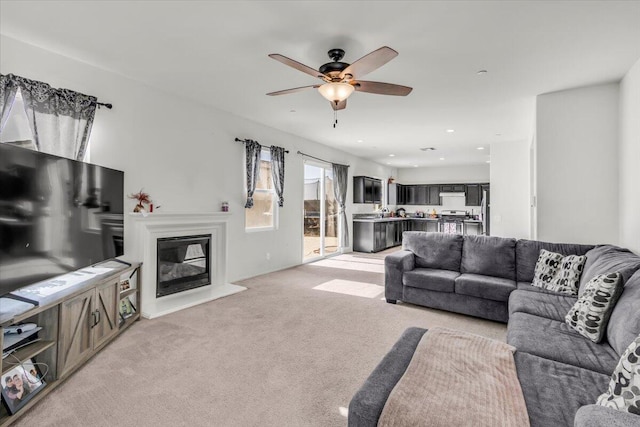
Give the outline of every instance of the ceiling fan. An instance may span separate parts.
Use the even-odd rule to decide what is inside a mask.
[[[355,91],[384,95],[405,96],[412,91],[411,87],[387,83],[359,80],[365,75],[377,69],[397,56],[398,52],[385,45],[350,64],[341,61],[345,53],[343,49],[332,49],[327,52],[332,61],[323,65],[317,70],[279,54],[272,54],[268,56],[284,64],[324,81],[325,83],[289,89],[268,93],[269,96],[283,95],[303,91],[309,89],[318,89],[321,95],[329,100],[334,112],[346,108],[346,99]]]

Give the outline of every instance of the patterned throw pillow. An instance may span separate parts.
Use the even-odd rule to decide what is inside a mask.
[[[586,258],[585,256],[570,255],[565,257],[561,254],[552,252],[542,249],[535,267],[534,276],[532,285],[548,290],[577,296],[579,283]]]
[[[565,322],[579,333],[597,344],[603,339],[609,318],[618,299],[623,290],[623,283],[621,274],[617,272],[596,276],[586,284],[583,293],[565,317]]]
[[[624,352],[613,373],[610,381],[608,391],[601,395],[596,402],[599,405],[629,412],[640,416],[640,336],[638,336],[629,346]]]
[[[552,282],[556,276],[560,266],[563,256],[560,254],[552,252],[542,249],[540,252],[539,257],[536,263],[532,285],[537,287],[544,288]]]

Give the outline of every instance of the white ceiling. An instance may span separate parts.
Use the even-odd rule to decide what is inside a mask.
[[[476,1],[438,2],[362,1],[266,2],[161,1],[0,1],[0,33],[95,65],[282,130],[395,167],[485,163],[491,142],[531,140],[536,94],[619,80],[640,56],[640,1],[546,1],[542,2]],[[338,128],[332,128],[333,113],[327,101],[314,91],[274,97],[264,96],[268,92],[318,83],[315,79],[266,57],[270,53],[279,53],[315,68],[328,61],[326,51],[337,46],[346,50],[344,62],[351,62],[384,44],[396,49],[399,56],[364,79],[412,86],[414,90],[407,98],[356,93],[349,98],[347,109],[340,112]],[[436,146],[436,152],[422,152],[419,147]],[[489,71],[483,76],[475,74],[483,68]]]

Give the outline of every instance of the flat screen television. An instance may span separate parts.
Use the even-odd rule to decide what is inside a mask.
[[[64,158],[0,142],[0,296],[5,295],[19,288],[97,263],[123,254],[124,240],[123,212],[124,196],[124,172]]]

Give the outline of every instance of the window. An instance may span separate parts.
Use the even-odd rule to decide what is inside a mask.
[[[270,151],[263,149],[261,152],[259,173],[254,194],[254,206],[249,209],[245,209],[245,226],[247,231],[255,231],[272,230],[277,228],[277,197],[273,185],[271,173]]]

